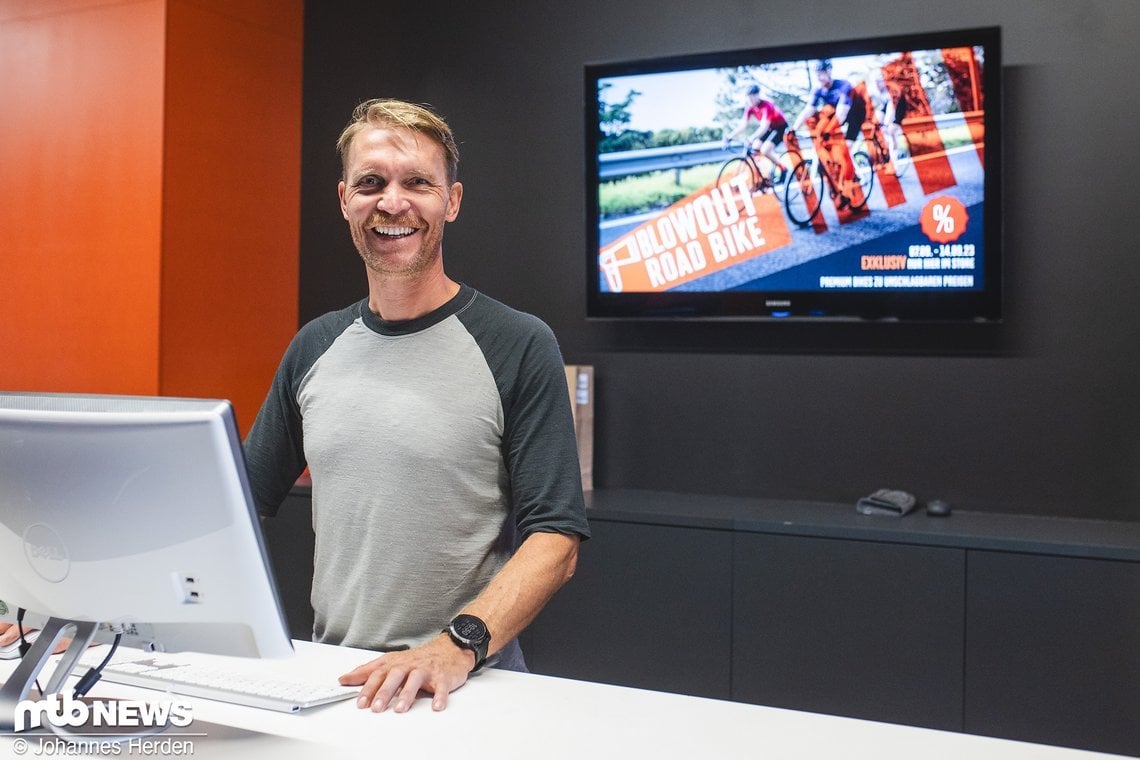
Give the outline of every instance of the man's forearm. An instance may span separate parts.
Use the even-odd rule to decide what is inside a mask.
[[[571,578],[575,570],[580,540],[578,536],[553,533],[536,533],[529,536],[484,590],[463,612],[477,616],[486,623],[491,634],[489,653],[497,652],[526,628],[560,587]]]
[[[491,636],[488,655],[497,652],[518,635],[534,618],[550,598],[573,575],[580,540],[578,536],[536,532],[527,538],[479,596],[462,611],[480,618],[486,623]],[[360,666],[340,677],[341,684],[362,685],[358,706],[381,712],[394,703],[396,713],[408,710],[421,690],[431,693],[433,710],[446,708],[449,693],[464,684],[474,663],[474,654],[455,645],[446,634],[440,633],[424,645],[408,650],[384,655]],[[448,621],[438,621],[441,628]]]

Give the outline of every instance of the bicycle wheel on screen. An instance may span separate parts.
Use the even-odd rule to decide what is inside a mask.
[[[819,213],[824,190],[824,180],[822,174],[817,171],[811,159],[804,159],[797,163],[788,174],[784,201],[787,214],[790,220],[801,226],[807,225]],[[812,192],[805,194],[808,187]]]
[[[751,193],[755,194],[761,191],[761,179],[758,169],[752,160],[738,156],[727,160],[718,173],[716,183],[718,187],[728,184],[738,182],[738,177],[743,177]]]
[[[863,208],[868,202],[874,183],[875,173],[873,164],[869,155],[862,151],[856,151],[852,157],[857,180],[862,191],[862,198],[860,202],[852,204],[852,208],[856,210]]]

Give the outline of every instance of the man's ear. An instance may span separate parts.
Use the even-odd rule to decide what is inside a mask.
[[[458,214],[461,203],[463,187],[461,183],[456,182],[451,185],[449,189],[448,212],[446,217],[446,221],[450,222],[454,221]]]
[[[344,219],[348,221],[348,215],[345,197],[345,192],[346,186],[343,180],[338,183],[337,189],[340,206]]]

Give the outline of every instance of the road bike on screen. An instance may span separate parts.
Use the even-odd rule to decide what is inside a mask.
[[[783,165],[777,164],[770,175],[765,175],[760,168],[755,149],[749,144],[732,143],[732,147],[737,147],[742,153],[726,160],[719,170],[716,181],[717,187],[733,181],[740,176],[744,176],[752,193],[756,194],[779,188],[786,178],[787,172]]]
[[[865,151],[855,151],[851,156],[854,168],[854,177],[844,178],[844,163],[832,157],[832,146],[843,140],[843,136],[830,130],[826,130],[817,135],[820,151],[813,157],[805,157],[797,151],[799,157],[789,172],[784,189],[784,206],[789,219],[799,226],[807,226],[820,212],[825,189],[828,195],[840,207],[858,211],[867,204],[874,182],[874,167],[870,157]],[[855,193],[852,181],[856,182],[861,192]]]
[[[900,131],[896,138],[896,147],[892,154],[889,145],[889,141],[880,124],[876,122],[868,122],[871,126],[871,138],[863,138],[868,153],[876,170],[893,165],[894,174],[900,177],[905,174],[911,163],[907,141],[904,134]]]

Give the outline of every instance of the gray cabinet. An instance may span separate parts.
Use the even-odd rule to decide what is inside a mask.
[[[963,662],[962,653],[965,552],[955,549],[753,533],[736,535],[733,620],[732,699],[767,705],[953,730],[962,729]]]
[[[536,620],[526,635],[536,672],[834,714],[1140,756],[1140,524],[958,512],[946,519],[915,513],[902,519],[861,516],[849,505],[743,499],[639,491],[605,490],[590,494],[590,519],[596,538],[584,545],[579,573]]]
[[[1140,563],[1097,559],[970,551],[967,578],[966,679],[965,730],[975,733],[1058,744],[1072,744],[1120,754],[1140,755]]]

